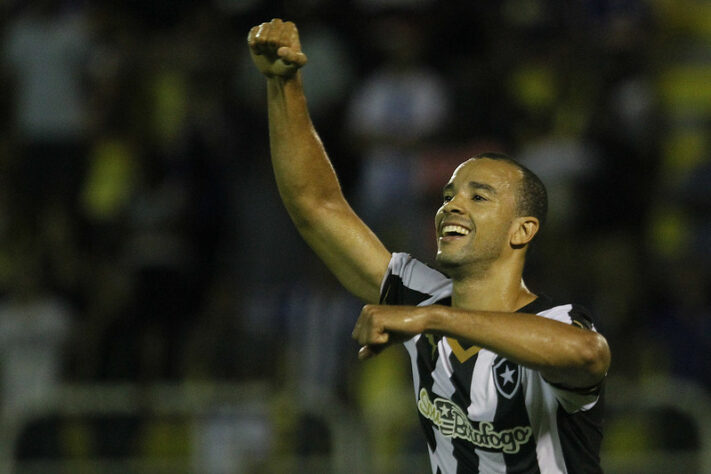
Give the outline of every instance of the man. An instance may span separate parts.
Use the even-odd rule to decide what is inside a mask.
[[[274,172],[281,197],[300,234],[348,290],[368,303],[363,309],[352,334],[362,346],[358,355],[365,360],[392,344],[403,341],[411,358],[417,406],[427,439],[432,472],[599,472],[602,408],[601,389],[611,359],[607,342],[594,329],[585,311],[574,305],[556,305],[528,290],[522,280],[526,251],[544,219],[547,201],[544,187],[535,175],[504,155],[486,154],[467,160],[458,167],[444,188],[443,203],[435,218],[437,234],[437,261],[447,276],[402,253],[391,254],[346,203],[331,165],[309,117],[299,69],[306,63],[295,24],[277,19],[253,28],[247,38],[255,65],[267,78],[270,142]],[[392,212],[407,212],[399,202],[391,205]]]

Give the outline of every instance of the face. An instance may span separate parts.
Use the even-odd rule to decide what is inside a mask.
[[[516,216],[516,193],[522,176],[521,171],[509,163],[483,158],[465,161],[455,170],[450,180],[443,190],[443,204],[436,214],[435,221],[437,240],[437,261],[444,268],[450,270],[469,268],[469,272],[487,268],[498,259],[508,246],[513,223]]]

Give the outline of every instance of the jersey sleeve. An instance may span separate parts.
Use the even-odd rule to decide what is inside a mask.
[[[386,273],[381,285],[380,304],[401,305],[427,305],[451,294],[451,281],[443,274],[405,253],[393,253]]]
[[[596,405],[600,397],[601,389],[603,381],[593,387],[583,388],[572,388],[550,382],[543,378],[544,382],[550,387],[559,402],[566,412],[570,413],[574,413],[578,411],[587,411]],[[539,313],[542,316],[568,324],[574,325],[587,330],[596,331],[592,319],[588,310],[583,307],[576,305],[565,305],[553,307],[549,310]]]

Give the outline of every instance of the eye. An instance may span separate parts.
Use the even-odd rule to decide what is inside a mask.
[[[443,198],[443,202],[448,202],[452,200],[452,196],[450,195],[444,195]]]
[[[472,198],[472,200],[477,201],[486,201],[487,199],[483,196],[479,194],[475,194]]]

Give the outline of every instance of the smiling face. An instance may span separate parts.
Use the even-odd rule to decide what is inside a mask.
[[[485,270],[503,254],[511,245],[511,237],[517,217],[517,196],[522,177],[522,171],[512,164],[505,161],[485,158],[476,158],[462,163],[454,172],[443,192],[443,204],[436,214],[435,221],[437,236],[437,261],[445,270],[454,271],[475,272]]]

